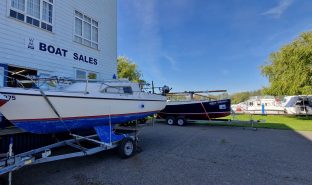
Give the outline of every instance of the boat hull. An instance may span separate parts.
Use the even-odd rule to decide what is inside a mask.
[[[274,115],[285,114],[284,109],[282,106],[268,106],[264,107],[264,109],[260,106],[256,106],[254,107],[232,107],[234,112],[240,114],[261,114]]]
[[[165,107],[165,99],[157,99],[135,98],[125,95],[123,96],[119,95],[104,98],[98,97],[91,97],[87,95],[74,96],[66,94],[48,94],[47,97],[60,116],[60,119],[52,108],[41,94],[37,93],[16,93],[0,92],[8,97],[12,97],[7,103],[0,107],[1,113],[16,126],[29,132],[39,134],[57,133],[75,130],[87,129],[110,124],[117,124],[139,119],[141,119],[154,114]]]
[[[117,124],[124,123],[129,121],[142,119],[157,113],[157,111],[153,111],[151,112],[134,113],[115,115],[107,115],[97,116],[85,117],[65,118],[61,121],[58,119],[47,119],[25,120],[12,120],[13,124],[18,127],[29,132],[38,134],[59,133],[69,131],[88,129],[93,128],[98,126],[102,126],[112,124]]]
[[[208,120],[216,118],[219,118],[227,116],[231,114],[231,103],[230,99],[224,99],[226,100],[212,101],[204,101],[182,102],[168,102],[168,103],[164,109],[158,113],[158,117],[166,119],[168,116],[177,117],[181,116],[187,119],[200,120]]]

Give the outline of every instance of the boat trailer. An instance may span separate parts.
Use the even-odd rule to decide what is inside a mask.
[[[8,180],[9,184],[11,184],[12,178],[12,172],[17,170],[26,166],[44,163],[77,157],[87,156],[91,155],[107,150],[119,147],[118,151],[122,158],[127,158],[132,156],[137,150],[138,137],[137,135],[140,127],[136,124],[135,126],[123,126],[112,128],[111,125],[105,126],[96,127],[95,130],[97,134],[87,136],[83,136],[69,133],[71,139],[64,140],[59,142],[36,149],[26,152],[20,154],[14,155],[13,150],[13,146],[14,142],[12,137],[10,141],[9,150],[7,154],[4,158],[0,159],[0,176],[9,173]],[[74,150],[67,152],[65,152],[60,149],[67,147]],[[63,152],[62,155],[58,153]]]

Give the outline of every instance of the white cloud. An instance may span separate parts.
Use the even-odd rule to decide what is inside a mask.
[[[177,61],[172,57],[166,54],[163,54],[163,57],[168,61],[169,61],[170,64],[172,69],[176,71],[180,71],[180,70],[177,65]]]
[[[266,15],[271,16],[275,18],[280,18],[283,13],[294,3],[294,0],[280,0],[277,6],[274,7],[262,13],[262,15]]]
[[[144,75],[144,77],[151,79],[157,79],[160,81],[164,82],[168,81],[167,76],[169,70],[179,71],[178,67],[177,62],[173,57],[168,55],[164,50],[163,43],[163,39],[160,28],[160,21],[159,2],[156,0],[136,0],[134,1],[126,1],[128,4],[127,8],[131,11],[131,19],[135,22],[136,26],[137,34],[132,36],[136,38],[136,42],[134,43],[134,47],[137,47],[136,52],[139,53],[136,58],[133,58],[138,64]],[[164,65],[169,67],[164,70]],[[175,0],[173,1],[179,2],[179,0]],[[182,0],[183,2],[190,0]]]

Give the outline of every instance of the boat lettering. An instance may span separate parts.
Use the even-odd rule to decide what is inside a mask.
[[[68,51],[69,50],[53,47],[55,46],[45,44],[45,43],[40,42],[39,45],[39,50],[44,51],[46,51],[52,54],[58,55],[61,56],[66,57],[66,55]]]
[[[73,59],[79,61],[85,62],[90,64],[97,65],[97,59],[90,57],[85,56],[81,54],[75,53],[73,55]]]
[[[13,101],[17,99],[16,98],[14,95],[8,95],[4,94],[5,97],[8,101],[13,100]]]
[[[226,105],[225,104],[221,104],[220,106],[219,104],[219,109],[222,110],[226,109]]]
[[[76,61],[82,62],[93,65],[98,65],[98,59],[95,58],[90,56],[84,55],[80,53],[76,52],[73,52],[69,50],[65,49],[61,47],[57,47],[53,45],[44,43],[45,42],[39,42],[38,50],[44,52],[52,54],[58,56],[66,58],[68,58],[70,57]],[[33,49],[37,48],[38,47],[34,47]]]

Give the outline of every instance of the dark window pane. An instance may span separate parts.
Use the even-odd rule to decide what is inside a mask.
[[[47,25],[47,30],[52,32],[52,26],[51,25]]]
[[[33,25],[37,26],[38,28],[40,23],[38,20],[34,19],[33,20]]]
[[[10,10],[10,16],[14,18],[17,18],[17,12],[12,10]]]
[[[46,23],[41,22],[43,23],[41,23],[41,28],[46,29],[47,29],[47,27]]]
[[[24,15],[20,13],[18,13],[18,15],[17,19],[22,20],[20,21],[24,21]]]
[[[130,87],[123,87],[124,93],[130,94],[134,93],[132,91],[132,88]]]
[[[32,24],[32,18],[31,18],[27,16],[26,18],[26,22],[30,24]]]

